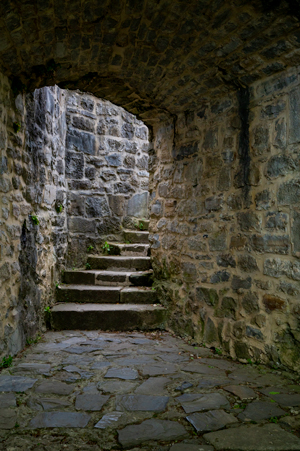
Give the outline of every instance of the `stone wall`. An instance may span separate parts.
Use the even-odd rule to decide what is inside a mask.
[[[150,157],[151,236],[153,263],[159,291],[171,314],[170,327],[178,333],[194,337],[196,341],[220,348],[227,354],[244,361],[268,361],[300,371],[299,343],[300,337],[299,311],[300,269],[300,181],[299,177],[300,135],[300,91],[298,71],[293,70],[254,84],[249,88],[239,88],[236,94],[222,98],[217,102],[209,103],[195,111],[188,111],[154,130],[154,150]]]
[[[66,147],[66,178],[68,187],[67,208],[69,237],[68,264],[73,267],[82,266],[86,261],[87,248],[92,246],[95,252],[102,252],[102,247],[105,240],[121,239],[122,228],[134,228],[138,218],[144,219],[148,218],[148,184],[149,180],[148,167],[148,128],[133,115],[107,101],[96,99],[93,95],[65,91],[67,98],[66,104],[67,124]]]
[[[55,209],[55,201],[57,193],[64,188],[64,181],[60,177],[58,167],[60,159],[64,159],[64,133],[62,116],[59,106],[61,99],[61,92],[58,88],[42,89],[31,95],[15,97],[6,78],[1,75],[0,80],[1,113],[0,150],[0,201],[1,205],[0,236],[0,355],[14,354],[24,347],[26,340],[34,339],[44,327],[44,308],[53,301],[55,282],[66,247],[67,242],[60,233],[64,226],[57,228],[57,213]]]
[[[87,246],[93,246],[95,251],[102,251],[103,240],[121,237],[122,227],[135,227],[136,218],[148,217],[148,130],[143,123],[121,108],[87,94],[64,91],[56,86],[37,90],[32,94],[15,96],[10,87],[8,79],[0,76],[0,209],[0,360],[2,355],[15,354],[24,347],[26,340],[33,340],[45,327],[45,307],[55,303],[55,287],[66,265],[77,266],[86,263]]]

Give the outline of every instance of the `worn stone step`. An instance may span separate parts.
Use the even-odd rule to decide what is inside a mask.
[[[155,291],[150,288],[140,287],[107,286],[91,285],[77,285],[74,284],[70,285],[62,285],[57,288],[57,302],[98,303],[117,303],[140,304],[151,304],[157,302],[157,296]]]
[[[132,285],[137,286],[146,286],[144,287],[152,286],[153,270],[147,271],[137,271],[133,272],[115,271],[95,271],[96,274],[95,279],[95,284],[100,285],[115,286],[119,285],[126,286]]]
[[[105,287],[93,285],[77,285],[62,285],[57,288],[56,293],[56,298],[58,302],[71,302],[88,303],[120,303],[120,291],[122,287],[113,287],[105,286]]]
[[[130,256],[149,256],[150,245],[148,244],[126,244],[120,243],[108,242],[108,243],[110,247],[111,251],[110,250],[111,255]]]
[[[138,286],[143,286],[147,287],[152,286],[153,278],[153,270],[144,271],[124,272],[126,271],[84,270],[75,270],[73,271],[65,271],[63,277],[63,283],[67,284],[86,285],[118,286],[127,286],[131,285]]]
[[[123,234],[124,238],[124,241],[132,244],[137,243],[141,243],[148,244],[149,242],[149,232],[147,231],[140,231],[124,230]]]
[[[116,270],[123,271],[131,271],[135,270],[140,271],[145,271],[150,269],[151,267],[150,257],[133,257],[129,256],[125,257],[121,256],[91,256],[87,258],[91,269],[108,270],[112,271]]]
[[[60,303],[51,308],[51,327],[55,330],[111,330],[126,331],[138,329],[143,330],[160,329],[164,329],[167,316],[166,311],[162,306],[158,306],[135,304],[91,304]]]
[[[142,303],[149,304],[153,304],[157,302],[157,295],[156,291],[151,289],[152,288],[138,287],[126,287],[121,290],[120,295],[120,302],[122,303],[133,304],[138,304]]]

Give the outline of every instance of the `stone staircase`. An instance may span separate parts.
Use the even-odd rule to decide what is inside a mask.
[[[145,330],[164,328],[166,317],[166,311],[158,302],[156,293],[152,288],[152,271],[149,253],[150,249],[148,238],[149,231],[139,231],[125,230],[123,234],[124,238],[124,243],[109,242],[109,255],[93,256],[88,257],[88,270],[65,271],[63,282],[57,289],[57,303],[51,310],[51,327],[56,330],[72,329],[89,330],[117,330],[122,331],[138,329]]]

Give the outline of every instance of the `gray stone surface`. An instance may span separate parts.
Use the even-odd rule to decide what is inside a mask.
[[[55,380],[49,380],[43,382],[39,385],[36,386],[35,390],[37,393],[50,394],[64,395],[68,395],[72,392],[73,392],[75,387],[73,385],[69,385],[65,383]]]
[[[78,410],[94,411],[98,411],[101,410],[104,404],[109,400],[109,396],[105,396],[100,394],[95,393],[89,394],[90,393],[86,393],[76,396],[75,407]]]
[[[2,375],[4,376],[0,376],[0,392],[11,392],[9,391],[16,392],[25,392],[29,389],[32,388],[35,383],[36,383],[37,379],[30,378],[19,376],[14,376]]]
[[[257,397],[258,396],[253,389],[252,389],[248,387],[236,385],[230,385],[232,386],[227,386],[223,387],[223,389],[233,394],[243,400],[248,399],[253,399]]]
[[[213,431],[224,428],[228,424],[236,423],[238,420],[231,414],[224,412],[224,410],[213,410],[203,413],[199,413],[197,412],[190,415],[185,418],[193,425],[197,432],[197,433]]]
[[[0,429],[11,429],[15,427],[17,418],[17,412],[11,409],[5,408],[1,406],[0,415]]]
[[[268,424],[261,426],[256,426],[252,425],[246,426],[241,426],[239,429],[233,428],[222,431],[209,433],[204,435],[204,439],[212,445],[214,446],[217,451],[295,451],[299,451],[300,447],[300,442],[299,438],[284,430],[277,425],[273,424]]]
[[[116,381],[110,380],[108,381],[99,382],[97,386],[98,390],[99,390],[104,393],[113,393],[120,394],[127,393],[134,390],[137,385],[138,384],[133,382],[120,380]]]
[[[119,368],[121,369],[114,368],[110,368],[105,375],[105,378],[116,378],[126,380],[134,380],[138,378],[138,373],[136,370],[129,368]]]
[[[107,428],[116,426],[119,420],[124,414],[123,412],[113,411],[115,412],[111,412],[105,415],[96,423],[94,427],[100,429],[105,429]]]
[[[50,412],[40,413],[34,418],[30,421],[29,427],[34,429],[37,428],[61,428],[65,427],[76,428],[82,428],[86,426],[90,420],[90,416],[84,413],[68,412],[60,412]]]
[[[138,387],[136,388],[135,393],[139,394],[150,395],[154,395],[165,394],[167,393],[166,386],[170,383],[171,379],[164,377],[150,377]]]
[[[172,374],[176,372],[177,368],[176,366],[168,363],[156,363],[158,364],[149,365],[145,365],[141,370],[143,375],[156,376],[161,375]]]
[[[127,214],[134,217],[141,218],[147,218],[148,216],[148,192],[143,192],[145,193],[136,194],[129,199],[127,209]]]
[[[184,437],[188,434],[185,429],[182,425],[174,421],[160,420],[150,419],[152,420],[147,420],[138,425],[127,426],[123,429],[118,431],[118,439],[122,446],[128,447],[129,446],[134,446],[139,444],[144,443],[150,440],[162,440],[167,441],[179,439]]]
[[[0,394],[0,404],[1,408],[17,407],[16,406],[16,397],[14,393],[7,393],[3,394]]]
[[[116,401],[116,406],[117,410],[122,410],[124,409],[130,411],[149,411],[160,412],[165,410],[169,401],[169,397],[163,396],[155,396],[139,394],[133,395],[117,396]]]
[[[259,421],[267,419],[273,417],[279,417],[286,414],[286,412],[280,408],[274,403],[261,401],[255,401],[249,404],[248,404],[246,408],[243,412],[238,415],[238,418],[242,420],[248,420]]]
[[[180,402],[185,412],[188,413],[198,412],[208,410],[225,408],[226,409],[230,408],[230,405],[227,399],[222,395],[218,393],[212,393],[208,394],[186,394],[179,396],[176,400]]]
[[[172,446],[171,445],[170,451],[214,451],[214,449],[212,446],[208,445],[200,445],[184,443],[179,443]]]

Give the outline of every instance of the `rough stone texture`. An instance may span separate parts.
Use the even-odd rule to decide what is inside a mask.
[[[299,377],[293,372],[278,372],[264,365],[244,365],[214,354],[213,350],[201,346],[195,347],[167,332],[113,332],[66,330],[59,332],[48,331],[36,344],[29,346],[14,359],[12,367],[1,369],[0,391],[10,390],[0,394],[0,449],[22,451],[42,448],[61,451],[62,447],[68,451],[99,451],[106,448],[113,450],[121,448],[139,450],[212,451],[218,448],[204,443],[214,439],[208,434],[202,437],[203,433],[221,428],[221,450],[226,449],[226,438],[228,433],[228,449],[238,451],[248,444],[250,451],[256,451],[263,442],[266,447],[265,435],[274,445],[273,449],[282,450],[274,436],[272,441],[267,426],[269,421],[277,421],[285,428],[292,431],[299,428],[298,404],[299,400]],[[246,440],[245,424],[251,419],[244,415],[252,409],[255,420],[261,422],[259,430],[253,429],[252,439]],[[291,447],[299,444],[298,432],[288,434],[276,425],[272,425]],[[157,363],[156,371],[173,371],[169,376],[149,376],[150,360]],[[248,400],[250,385],[261,398],[258,403]],[[133,381],[119,379],[133,370],[132,366],[136,368]],[[44,374],[36,370],[43,365],[51,365],[51,372]],[[273,396],[285,405],[280,409],[272,400]],[[108,366],[114,371],[111,378],[106,378]],[[187,414],[182,406],[191,408],[197,412]],[[29,375],[25,378],[13,374],[20,371]],[[243,402],[234,400],[235,395],[243,397]],[[228,431],[234,431],[235,443]],[[168,361],[177,362],[170,367]]]
[[[214,446],[217,451],[221,450],[228,451],[289,451],[298,450],[300,446],[300,442],[298,438],[274,424],[267,424],[263,426],[244,426],[240,428],[238,434],[235,428],[224,431],[214,432],[204,435],[205,440]]]
[[[168,307],[171,317],[168,325],[176,332],[189,336],[197,342],[210,344],[237,359],[280,363],[296,371],[300,371],[298,319],[294,313],[297,308],[293,287],[288,288],[289,279],[300,281],[299,250],[299,202],[300,198],[298,132],[296,114],[300,109],[298,92],[299,86],[297,69],[291,69],[275,76],[249,83],[249,87],[234,94],[221,95],[217,101],[207,101],[202,109],[177,114],[175,124],[167,121],[154,127],[153,151],[155,155],[150,171],[150,208],[153,207],[150,224],[151,253],[155,278],[163,304]],[[159,201],[160,208],[158,221],[156,207]]]

